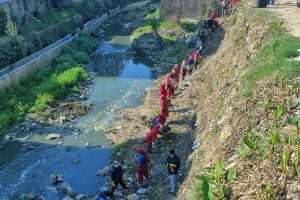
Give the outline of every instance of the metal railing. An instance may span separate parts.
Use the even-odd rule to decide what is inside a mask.
[[[37,59],[44,54],[62,45],[68,41],[71,40],[78,35],[81,31],[82,30],[86,29],[94,23],[100,18],[98,17],[89,21],[71,33],[62,38],[54,43],[42,49],[19,61],[8,67],[7,67],[0,71],[0,78],[6,75],[27,64],[32,62]]]

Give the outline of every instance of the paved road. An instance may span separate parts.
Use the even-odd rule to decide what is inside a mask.
[[[284,25],[294,36],[299,37],[300,37],[300,8],[297,8],[296,5],[296,0],[275,0],[276,5],[272,7],[273,6],[271,6],[267,8],[266,9],[276,13],[281,16],[284,20],[285,21]]]

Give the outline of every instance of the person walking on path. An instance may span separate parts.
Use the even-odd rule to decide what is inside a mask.
[[[172,149],[168,158],[167,159],[168,168],[168,172],[170,176],[171,182],[171,193],[172,195],[175,194],[176,182],[176,177],[178,173],[178,171],[180,167],[180,158],[176,155],[175,150]]]
[[[172,195],[175,194],[176,182],[176,177],[178,173],[178,171],[180,167],[180,159],[176,154],[174,149],[170,150],[170,153],[167,159],[167,162],[168,172],[170,176],[171,184],[171,192],[170,192]]]
[[[137,164],[138,180],[138,184],[141,188],[143,185],[144,176],[147,180],[149,178],[148,169],[148,165],[150,161],[150,159],[145,150],[141,148],[139,148],[136,150],[137,156]]]
[[[124,182],[123,171],[121,167],[121,166],[118,161],[114,161],[111,173],[111,183],[110,198],[113,198],[114,191],[115,191],[119,183],[121,185],[123,189],[128,189]]]
[[[275,5],[275,0],[270,0],[269,3],[272,7],[273,6]]]
[[[182,75],[182,80],[184,80],[186,75],[187,69],[187,64],[186,60],[183,60],[181,67],[182,69],[181,77]]]
[[[188,61],[187,71],[188,71],[191,76],[193,70],[194,60],[193,55],[190,55]]]
[[[226,0],[224,0],[221,2],[222,10],[222,16],[224,19],[227,14],[227,10],[228,4]]]

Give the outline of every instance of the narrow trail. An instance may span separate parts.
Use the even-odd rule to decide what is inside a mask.
[[[284,21],[284,25],[291,33],[293,35],[297,37],[300,37],[300,8],[297,8],[296,4],[296,0],[279,0],[275,3],[277,4],[273,7],[268,7],[265,9],[271,11],[281,16]]]

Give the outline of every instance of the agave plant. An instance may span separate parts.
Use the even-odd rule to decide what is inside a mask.
[[[275,145],[277,145],[280,141],[280,137],[279,133],[275,130],[271,130],[269,134],[269,138],[271,143],[271,156],[273,159],[275,150]]]
[[[287,147],[289,148],[283,150],[282,156],[282,160],[281,167],[282,171],[284,174],[283,182],[282,185],[282,189],[284,193],[286,193],[287,183],[288,176],[289,172],[289,168],[288,164],[290,159],[290,147]]]
[[[297,130],[297,136],[299,136],[300,130],[300,117],[296,116],[295,116],[291,118],[291,122],[293,123]]]
[[[284,104],[282,104],[275,109],[273,111],[275,122],[277,124],[279,120],[284,113],[285,109]]]

